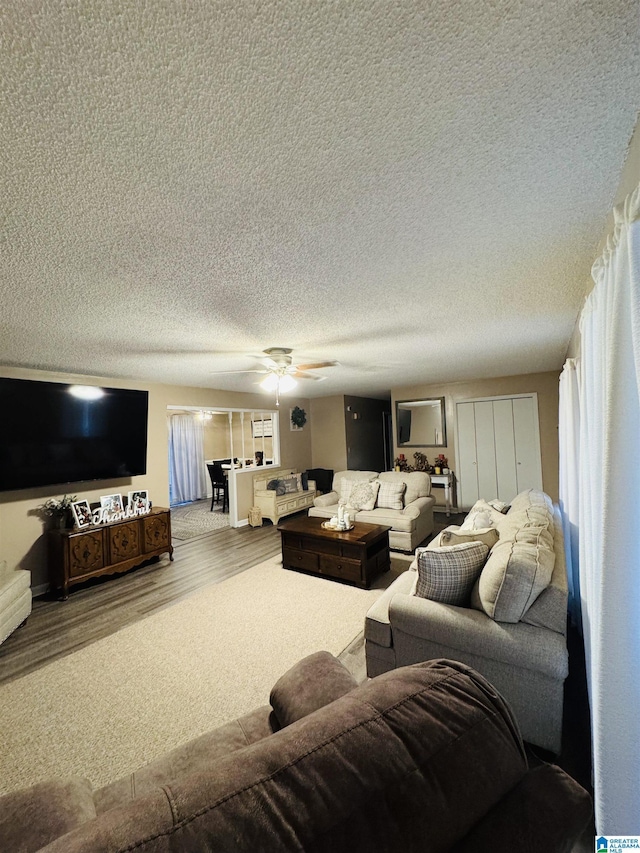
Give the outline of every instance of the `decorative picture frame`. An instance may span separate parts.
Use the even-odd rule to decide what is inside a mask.
[[[303,429],[307,421],[306,411],[297,406],[296,406],[290,410],[290,431],[299,431]]]
[[[93,523],[91,508],[87,500],[81,500],[72,503],[71,506],[74,522],[76,527],[81,528],[89,526]]]
[[[253,438],[268,437],[273,437],[273,423],[271,417],[260,420],[251,420],[251,430]]]
[[[124,511],[122,495],[118,493],[102,496],[100,498],[100,505],[103,510],[109,514],[120,513]]]
[[[128,506],[132,507],[140,512],[148,512],[150,508],[148,494],[148,490],[136,490],[134,491],[129,491],[127,495],[128,502]]]

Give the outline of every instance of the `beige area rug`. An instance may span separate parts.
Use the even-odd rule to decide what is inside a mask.
[[[86,777],[98,788],[174,747],[268,701],[270,689],[280,675],[302,657],[323,648],[337,655],[362,631],[367,610],[395,575],[387,572],[377,589],[365,590],[283,569],[278,556],[216,585],[212,585],[170,607],[62,659],[0,688],[1,745],[0,750],[0,792],[6,792],[52,776],[78,774]]]

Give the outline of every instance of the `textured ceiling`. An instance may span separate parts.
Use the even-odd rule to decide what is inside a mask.
[[[256,374],[218,376],[213,371],[250,368],[266,346],[294,347],[294,361],[339,360],[339,366],[322,371],[325,381],[301,383],[303,397],[336,393],[379,394],[401,385],[558,369],[562,363],[620,175],[636,116],[639,75],[638,3],[627,0],[489,0],[474,3],[356,0],[146,0],[4,0],[0,6],[0,209],[2,214],[0,364],[253,391]]]

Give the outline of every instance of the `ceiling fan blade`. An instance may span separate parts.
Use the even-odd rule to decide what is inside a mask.
[[[240,370],[218,371],[210,371],[211,375],[236,374],[252,373],[265,374],[271,372],[266,369],[248,369],[246,370]]]
[[[300,371],[296,369],[296,370],[288,374],[295,379],[309,379],[318,381],[326,378],[325,376],[317,375]]]
[[[296,365],[296,369],[303,371],[307,370],[324,368],[328,367],[337,366],[338,362],[334,360],[334,361],[321,362],[317,363],[301,364]]]

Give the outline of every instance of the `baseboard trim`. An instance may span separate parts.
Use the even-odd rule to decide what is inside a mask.
[[[32,597],[37,597],[42,596],[48,593],[50,588],[50,583],[43,583],[45,584],[40,584],[32,588]]]
[[[249,525],[249,521],[248,518],[244,518],[246,519],[238,520],[235,526],[237,528],[243,527]]]

